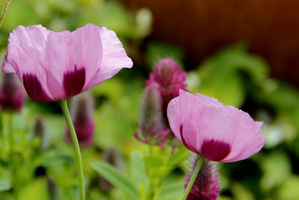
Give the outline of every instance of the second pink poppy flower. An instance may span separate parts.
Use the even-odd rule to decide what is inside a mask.
[[[261,131],[262,122],[256,122],[246,113],[232,106],[225,106],[216,99],[200,94],[191,94],[180,89],[180,95],[169,102],[167,113],[170,125],[170,126],[176,136],[188,149],[213,161],[226,162],[232,162],[242,160],[247,158],[258,152],[263,147],[264,141],[264,137]]]

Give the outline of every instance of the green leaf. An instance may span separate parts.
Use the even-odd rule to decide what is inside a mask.
[[[145,181],[148,181],[147,175],[146,174],[144,162],[142,161],[143,155],[139,152],[132,152],[130,156],[131,164],[131,175],[132,179],[136,185],[138,185]]]
[[[25,26],[38,23],[38,19],[36,17],[35,13],[33,9],[30,5],[26,0],[21,0],[19,1],[11,1],[10,6],[9,4],[8,10],[6,14],[5,19],[3,22],[3,28],[5,28],[9,30],[11,30],[15,28],[20,25],[24,25]]]
[[[35,198],[33,199],[38,199],[42,200],[43,199],[47,199],[48,193],[47,182],[45,177],[40,177],[42,178],[37,178],[25,185],[23,187],[18,193],[18,195],[17,199],[28,200],[32,199],[33,196]]]
[[[131,174],[132,180],[135,184],[136,187],[139,188],[141,195],[142,196],[146,196],[149,186],[149,180],[146,174],[144,161],[142,161],[143,155],[139,152],[132,152],[130,156],[131,170]]]
[[[293,175],[292,176],[288,178],[284,184],[279,188],[277,193],[275,197],[279,196],[278,197],[278,199],[291,200],[298,199],[299,195],[299,189],[298,191],[299,185],[299,176]]]
[[[0,191],[3,191],[11,189],[10,188],[10,186],[8,182],[4,181],[0,181]]]
[[[187,148],[181,147],[183,148],[181,148],[174,154],[170,157],[168,161],[168,165],[176,165],[180,163],[185,160],[188,156],[190,152]]]
[[[268,68],[265,62],[260,58],[258,56],[247,53],[246,46],[242,45],[235,45],[220,51],[220,52],[207,59],[197,70],[200,81],[199,85],[197,87],[193,86],[192,92],[199,92],[206,95],[214,97],[220,100],[222,103],[232,105],[238,107],[242,106],[245,100],[247,93],[255,91],[254,88],[262,84],[264,80],[268,77]]]
[[[55,148],[57,149],[51,149],[45,152],[41,158],[40,158],[41,160],[40,161],[41,165],[46,166],[55,166],[60,164],[64,164],[66,163],[71,164],[74,162],[73,159],[72,155],[70,151],[71,149],[60,147]]]
[[[160,193],[158,197],[158,200],[176,200],[181,199],[182,195],[183,195],[184,187],[184,181],[180,181],[175,183],[169,184],[167,184],[162,188]]]
[[[120,172],[117,170],[112,166],[104,162],[93,162],[91,165],[93,169],[106,179],[112,184],[116,186],[116,187],[120,189],[129,196],[133,199],[139,199],[140,195],[137,189],[131,181]]]
[[[279,150],[275,150],[269,154],[264,158],[261,166],[264,171],[264,172],[263,176],[261,180],[261,187],[267,190],[270,190],[282,184],[291,174],[291,164],[289,158],[286,153],[286,152]]]
[[[183,60],[184,56],[184,54],[183,50],[179,47],[172,44],[163,43],[159,42],[151,42],[147,47],[146,52],[148,60],[150,66],[154,67],[154,66],[161,58],[170,57],[178,61]]]
[[[156,156],[148,156],[144,158],[143,161],[145,164],[151,167],[161,167],[164,163],[162,159]]]
[[[238,183],[233,183],[232,186],[232,192],[234,197],[236,197],[233,199],[251,200],[254,200],[255,199],[253,193],[249,189]]]

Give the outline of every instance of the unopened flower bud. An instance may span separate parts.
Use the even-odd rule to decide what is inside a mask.
[[[219,191],[220,191],[218,175],[217,170],[216,163],[207,159],[204,159],[203,163],[199,172],[195,180],[187,198],[187,200],[197,200],[201,199],[206,200],[216,200],[219,196]],[[188,176],[186,178],[187,184],[186,182],[185,187],[187,187],[196,165],[198,161],[199,156],[194,154],[195,157],[193,159],[192,165],[192,170]]]
[[[179,95],[179,89],[186,90],[188,89],[185,83],[186,77],[186,72],[181,71],[179,66],[173,59],[169,58],[164,58],[159,61],[156,65],[153,72],[150,73],[149,78],[146,82],[147,87],[151,87],[154,85],[157,89],[156,96],[160,95],[160,100],[155,102],[159,108],[159,116],[155,118],[162,118],[158,120],[155,120],[160,122],[155,124],[153,122],[149,125],[145,124],[150,122],[149,120],[145,121],[142,120],[141,126],[140,128],[142,133],[144,129],[146,133],[148,135],[155,134],[159,131],[158,140],[162,142],[159,145],[163,148],[165,140],[169,137],[170,142],[173,147],[177,147],[177,140],[173,136],[173,134],[169,134],[171,131],[169,127],[167,116],[167,108],[168,104],[171,100]],[[156,112],[151,114],[147,114],[149,115],[156,116]],[[148,129],[149,126],[154,128]],[[149,112],[149,109],[146,111]]]
[[[45,132],[45,127],[43,118],[41,116],[37,116],[37,117],[34,124],[33,131],[33,144],[36,148],[40,150],[45,149],[48,145],[48,143]]]
[[[87,92],[86,92],[72,98],[71,101],[71,106],[70,110],[72,117],[74,126],[77,136],[79,143],[83,144],[83,146],[87,147],[92,145],[93,143],[93,136],[95,129],[95,124],[93,120],[92,121],[92,116],[94,109],[93,100],[91,95]],[[67,142],[71,143],[71,137],[69,131],[67,127],[66,140]]]
[[[163,112],[162,108],[163,102],[158,86],[155,82],[150,85],[146,86],[141,98],[140,109],[140,120],[141,118],[140,126],[140,130],[141,134],[135,133],[134,135],[138,140],[143,142],[161,146],[161,148],[164,148],[164,143],[167,138],[170,131],[168,128],[165,128],[165,120],[163,117]]]
[[[1,108],[3,111],[7,111],[20,112],[23,105],[26,97],[24,88],[22,86],[18,80],[16,75],[14,74],[3,74],[2,79],[2,84],[0,88],[0,104]]]
[[[113,148],[107,148],[109,149],[105,149],[103,153],[102,158],[103,161],[108,163],[115,167],[120,171],[123,170],[123,161],[121,156],[117,150]],[[104,192],[108,191],[109,189],[113,188],[113,185],[107,180],[103,178],[102,178],[100,182],[100,190]]]
[[[52,177],[47,176],[47,185],[49,196],[49,200],[56,200],[60,199],[58,197],[58,190],[57,185],[54,180],[55,179],[50,178]]]

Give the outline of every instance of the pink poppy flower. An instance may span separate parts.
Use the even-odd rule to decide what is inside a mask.
[[[51,31],[39,25],[34,25],[26,27],[20,26],[15,29],[9,36],[9,42],[3,64],[2,71],[5,73],[16,73],[23,84],[29,96],[34,100],[41,102],[49,102],[63,99],[74,96],[87,90],[99,84],[115,75],[123,68],[131,68],[133,64],[131,60],[127,55],[121,43],[114,32],[103,27],[99,27],[92,24],[87,24],[86,26],[79,28],[73,32],[66,31],[58,32]]]
[[[228,106],[224,105],[214,98],[199,94],[191,94],[180,89],[180,95],[169,102],[167,113],[170,125],[171,128],[176,136],[188,149],[213,161],[226,162],[232,162],[242,160],[247,158],[258,152],[263,147],[264,141],[264,137],[261,131],[262,122],[256,122],[246,113],[232,106]]]

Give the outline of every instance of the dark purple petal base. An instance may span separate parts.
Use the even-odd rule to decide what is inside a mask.
[[[82,68],[78,70],[76,66],[75,65],[75,70],[71,72],[67,72],[64,74],[63,85],[66,96],[67,97],[71,97],[76,95],[80,93],[82,90],[84,86],[85,82],[85,68]]]
[[[29,96],[34,100],[40,102],[50,102],[55,100],[51,98],[46,94],[39,80],[36,75],[27,73],[29,74],[23,74],[23,83],[26,90]]]
[[[222,141],[218,141],[213,139],[211,140],[205,140],[202,145],[201,148],[200,154],[212,161],[220,161],[227,157],[231,150],[231,148],[230,144],[228,144]]]

